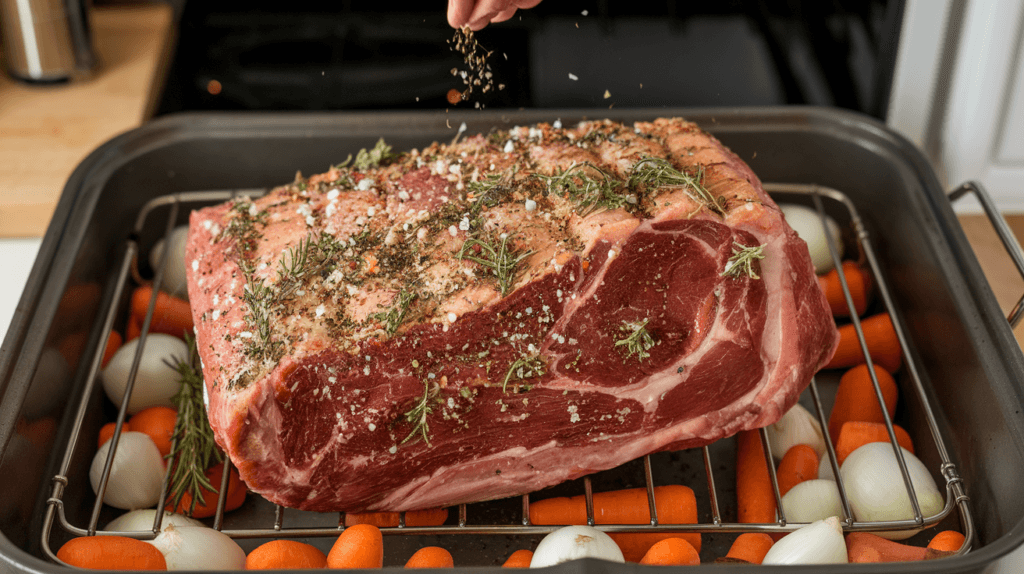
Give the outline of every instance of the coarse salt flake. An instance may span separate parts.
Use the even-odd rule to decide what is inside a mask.
[[[321,317],[325,312],[325,308],[323,304],[317,306],[315,310],[316,317]]]
[[[448,230],[450,234],[452,237],[456,237],[458,234],[458,229],[455,225],[451,225]]]
[[[340,190],[337,188],[335,188],[330,190],[327,194],[327,199],[330,200],[334,200],[338,198],[340,194]]]
[[[372,432],[376,430],[376,425],[373,423],[369,423],[368,428],[368,430]]]
[[[528,212],[532,212],[536,210],[537,206],[537,202],[531,199],[527,199],[525,202],[525,208]]]
[[[460,221],[459,225],[459,229],[464,231],[468,231],[470,228],[470,223],[469,218],[464,216],[464,218]]]
[[[397,451],[397,446],[392,445],[394,446],[390,447],[388,452],[391,454],[395,454]]]
[[[560,118],[555,120],[555,122],[553,122],[552,127],[555,129],[560,129],[563,127]]]
[[[512,153],[514,150],[514,145],[512,141],[508,140],[505,145],[503,149],[504,153]]]
[[[448,320],[450,323],[454,323],[457,319],[457,315],[453,312],[449,312],[447,315]]]
[[[408,201],[410,197],[407,191],[403,190],[398,192],[398,196],[400,200],[404,201]]]
[[[568,75],[569,79],[573,81],[577,81],[579,77],[574,74],[570,73]]]
[[[374,183],[370,177],[365,177],[361,179],[357,185],[357,189],[361,191],[366,191],[372,188]]]
[[[194,272],[198,271],[199,265],[199,261],[197,260],[193,260],[191,265]]]

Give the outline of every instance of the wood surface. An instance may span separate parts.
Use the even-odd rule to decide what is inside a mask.
[[[1005,317],[1024,294],[1024,279],[1020,275],[985,215],[960,215],[959,220],[966,236],[971,244]],[[1024,241],[1024,215],[1005,215],[1010,227],[1019,241]],[[1024,347],[1024,320],[1013,330],[1018,343]]]
[[[98,67],[92,77],[59,85],[27,85],[0,73],[0,227],[0,237],[37,237],[43,235],[65,184],[75,167],[91,152],[104,142],[121,133],[142,124],[150,115],[163,78],[174,28],[171,8],[166,3],[98,7],[91,11],[91,24]]]

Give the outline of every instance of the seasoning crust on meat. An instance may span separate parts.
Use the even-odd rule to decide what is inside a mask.
[[[695,446],[773,422],[787,410],[836,346],[836,331],[803,243],[791,231],[749,167],[707,133],[680,118],[628,125],[596,120],[572,126],[519,127],[398,154],[383,142],[322,174],[301,178],[258,199],[244,198],[193,213],[186,259],[199,349],[210,398],[209,413],[217,438],[251,489],[284,506],[326,511],[409,510],[522,494],[663,449]]]

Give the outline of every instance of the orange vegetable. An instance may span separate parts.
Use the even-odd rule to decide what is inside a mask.
[[[455,566],[451,554],[443,548],[431,546],[422,548],[415,552],[405,565],[405,568],[451,568]]]
[[[81,568],[105,570],[167,570],[166,561],[161,552],[154,546],[143,541],[119,536],[85,536],[71,539],[58,550],[57,557],[69,565]]]
[[[593,498],[596,524],[650,524],[650,512],[646,488],[635,488],[608,492],[594,493]],[[680,485],[666,485],[654,488],[659,525],[697,523],[696,498],[691,488]],[[530,519],[533,524],[544,525],[562,525],[587,524],[585,496],[581,495],[569,498],[563,497],[548,499],[530,503]],[[662,534],[648,533],[608,533],[622,550],[626,561],[638,562],[654,544],[664,539],[676,537],[686,539],[698,552],[701,546],[700,533],[666,533]]]
[[[873,284],[870,272],[853,261],[844,261],[842,267],[854,304],[855,310],[858,316],[862,316],[865,312],[870,301]],[[824,275],[818,277],[819,284],[824,292],[833,316],[838,317],[850,317],[850,311],[845,298],[837,271],[833,269]]]
[[[738,519],[740,523],[775,523],[776,502],[762,446],[759,430],[741,431],[737,434],[736,473],[737,508]]]
[[[766,554],[773,544],[773,540],[768,534],[762,533],[744,533],[737,537],[730,549],[726,557],[734,560],[738,560],[753,564],[761,564]]]
[[[898,340],[891,319],[885,312],[865,318],[861,322],[869,352],[873,361],[891,373],[895,373],[901,365],[901,352]],[[834,356],[824,368],[830,369],[851,367],[866,362],[854,326],[850,324],[839,327],[840,342]]]
[[[290,540],[274,540],[261,545],[250,552],[246,559],[245,570],[295,569],[316,569],[325,568],[327,564],[327,558],[325,554],[314,546],[308,544]]]
[[[931,559],[949,555],[949,553],[933,549],[906,545],[885,539],[870,533],[855,532],[846,535],[846,541],[848,556],[850,563],[870,563],[915,561]]]
[[[170,453],[173,433],[177,417],[177,410],[164,406],[155,406],[141,410],[130,418],[126,423],[130,423],[132,430],[145,433],[152,438],[162,456],[166,457]]]
[[[344,529],[328,554],[327,563],[328,568],[339,569],[374,568],[381,568],[383,563],[383,546],[382,535],[379,529],[373,525],[361,524]]]
[[[112,438],[115,430],[116,424],[115,422],[110,422],[101,427],[98,438],[98,446],[102,447],[106,442]],[[127,432],[131,430],[129,421],[126,420],[122,426],[122,433]]]
[[[216,512],[218,500],[218,494],[222,481],[225,463],[214,466],[207,470],[205,475],[214,489],[213,491],[203,488],[203,500],[197,502],[191,516],[195,518],[204,518],[214,516]],[[247,488],[241,481],[237,471],[233,466],[230,472],[224,510],[226,512],[236,509],[241,506],[245,499]],[[192,496],[190,492],[185,492],[176,508],[172,508],[172,500],[168,499],[166,506],[166,510],[186,515],[191,504]]]
[[[866,364],[861,364],[850,369],[842,376],[838,387],[834,404],[829,420],[829,433],[834,445],[838,443],[838,436],[844,423],[854,421],[884,423],[884,415],[878,401],[873,382]],[[885,402],[886,410],[891,418],[894,414],[898,399],[898,388],[893,377],[880,366],[876,364],[874,370]]]
[[[700,564],[699,554],[690,543],[681,538],[675,537],[659,541],[650,548],[640,561],[640,564],[669,566],[686,565],[696,565]]]
[[[948,530],[939,533],[931,540],[927,546],[930,549],[949,552],[956,552],[962,547],[965,541],[965,536],[957,531]]]
[[[158,291],[153,317],[150,327],[150,332],[167,334],[181,338],[185,332],[191,333],[193,329],[193,323],[191,310],[187,301]],[[129,332],[133,326],[132,319],[136,322],[138,328],[140,329],[145,317],[153,290],[151,286],[146,285],[136,288],[132,295],[131,306],[131,314],[132,318],[129,322]]]
[[[505,562],[502,567],[505,568],[529,568],[534,552],[525,548],[512,553]]]
[[[400,520],[400,512],[372,512],[370,513],[345,513],[345,527],[360,524],[371,524],[378,527],[398,527]],[[448,516],[448,512],[446,508],[412,511],[406,513],[406,526],[438,526],[444,524]]]
[[[101,364],[101,367],[105,367],[110,360],[123,343],[122,335],[117,330],[111,330],[109,337],[108,337]]]
[[[865,444],[876,442],[891,442],[885,425],[880,423],[850,421],[843,424],[835,450],[838,461],[841,465],[853,451]],[[893,424],[894,429],[898,444],[910,452],[914,453],[913,443],[908,433],[898,425]]]
[[[69,334],[61,339],[58,345],[58,350],[65,360],[67,364],[73,366],[77,365],[88,338],[88,333],[84,331],[77,331]]]
[[[819,458],[814,448],[806,444],[799,444],[790,448],[785,454],[779,464],[777,472],[777,479],[781,496],[785,495],[791,488],[806,480],[816,479],[819,465]]]

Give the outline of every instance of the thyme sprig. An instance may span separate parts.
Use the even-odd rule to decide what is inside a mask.
[[[363,171],[372,167],[377,167],[395,158],[399,155],[391,152],[392,146],[386,144],[383,138],[380,138],[373,148],[369,150],[365,148],[359,150],[353,161],[353,158],[351,154],[342,162],[333,166],[336,169],[341,169],[347,167],[350,163],[354,169]]]
[[[409,292],[402,289],[395,298],[394,304],[386,311],[374,314],[373,318],[381,322],[388,335],[393,335],[401,325],[413,300],[419,296],[414,292]]]
[[[655,344],[654,339],[646,329],[649,319],[645,319],[641,322],[623,321],[619,331],[626,333],[626,336],[616,341],[615,347],[626,346],[626,354],[624,358],[627,359],[635,354],[639,363],[650,356],[649,351]]]
[[[424,381],[424,392],[422,396],[411,409],[404,413],[405,420],[413,425],[413,427],[409,434],[401,441],[400,446],[412,440],[414,442],[422,438],[427,445],[430,447],[428,415],[432,413],[432,404],[439,394],[441,388],[435,383],[432,387],[429,381]]]
[[[612,210],[625,207],[631,203],[636,203],[636,195],[619,193],[623,183],[590,162],[574,163],[567,168],[559,171],[553,176],[534,174],[547,182],[549,192],[559,193],[573,202],[579,215],[584,217],[600,209]]]
[[[510,381],[517,380],[523,380],[541,376],[546,373],[546,365],[543,359],[538,355],[533,355],[519,358],[510,365],[503,382],[502,391],[504,394]]]
[[[738,242],[734,241],[733,246],[733,254],[727,262],[723,271],[719,276],[725,276],[738,277],[742,273],[755,280],[760,278],[753,266],[754,261],[764,259],[763,249],[763,245],[751,246],[746,246]]]
[[[519,252],[514,246],[509,244],[509,238],[507,234],[501,234],[499,243],[478,238],[471,237],[464,242],[457,255],[458,260],[468,259],[475,262],[490,270],[497,279],[501,296],[505,296],[511,289],[514,284],[519,271],[519,263],[534,251]]]
[[[644,157],[633,165],[627,183],[632,189],[641,187],[654,188],[666,186],[679,186],[684,187],[688,195],[695,201],[707,207],[711,210],[721,215],[725,215],[725,207],[722,198],[714,196],[704,185],[704,169],[701,165],[694,175],[677,169],[666,159],[654,157]]]
[[[166,457],[172,469],[169,495],[173,508],[177,508],[186,492],[191,495],[191,501],[186,513],[191,516],[198,501],[203,500],[203,489],[214,492],[220,488],[211,484],[204,473],[209,467],[223,460],[223,456],[217,447],[204,405],[203,394],[204,383],[197,352],[195,338],[186,333],[185,337],[188,347],[188,357],[181,359],[175,364],[166,363],[178,372],[181,387],[172,400],[177,409],[177,418],[173,432],[174,448]]]
[[[511,171],[504,173],[497,173],[487,174],[480,180],[466,183],[467,190],[475,196],[469,207],[469,214],[473,216],[479,214],[481,210],[497,206],[508,199],[512,194],[511,183],[518,169],[516,166]]]

